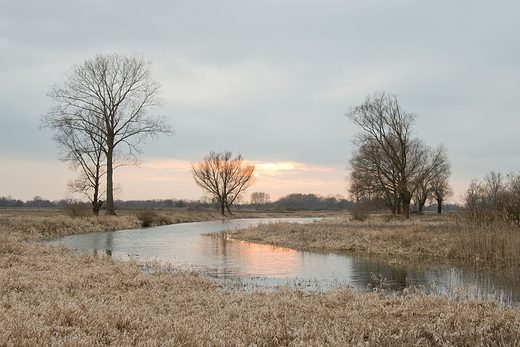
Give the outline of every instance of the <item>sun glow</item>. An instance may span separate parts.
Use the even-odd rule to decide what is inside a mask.
[[[299,172],[304,171],[332,171],[332,168],[310,167],[306,163],[290,162],[277,162],[273,163],[267,162],[251,162],[255,164],[257,175],[277,176],[288,175],[293,175]]]

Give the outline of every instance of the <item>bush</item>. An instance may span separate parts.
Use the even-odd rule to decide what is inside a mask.
[[[84,204],[80,203],[73,203],[75,204],[71,204],[65,205],[63,209],[67,212],[69,216],[74,217],[84,217],[91,216],[93,213],[91,209],[89,209],[89,207]]]
[[[172,224],[172,219],[158,213],[152,210],[140,210],[136,215],[139,220],[141,223],[142,227],[147,227],[163,225]]]
[[[352,206],[350,210],[352,218],[350,219],[357,221],[364,221],[368,219],[370,215],[370,211],[369,206],[367,203],[356,203],[356,204]]]
[[[158,215],[155,211],[149,210],[142,210],[137,213],[137,217],[141,223],[142,227],[149,227],[153,225],[154,221],[158,219]]]

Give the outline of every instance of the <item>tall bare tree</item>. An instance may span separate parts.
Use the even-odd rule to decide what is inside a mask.
[[[192,163],[192,174],[195,181],[198,185],[213,196],[220,206],[221,214],[224,215],[226,210],[231,213],[230,207],[243,192],[254,183],[254,176],[255,164],[244,164],[243,158],[240,154],[233,158],[231,152],[227,151],[220,153],[212,152],[201,161],[196,163]]]
[[[358,185],[363,183],[368,185],[367,189],[379,195],[391,209],[394,214],[400,212],[401,205],[406,218],[410,217],[410,204],[413,196],[417,189],[436,168],[440,165],[439,161],[445,151],[441,145],[438,150],[432,150],[421,140],[413,135],[413,125],[418,115],[404,111],[399,104],[396,96],[380,92],[367,97],[364,103],[350,110],[346,115],[353,122],[360,127],[362,131],[354,141],[356,147],[350,161],[350,165],[357,178],[362,178],[363,182],[357,181]]]
[[[42,118],[42,125],[58,132],[67,130],[83,133],[98,143],[106,159],[106,197],[107,214],[115,214],[114,208],[113,183],[114,158],[118,152],[123,157],[136,157],[140,152],[140,145],[147,139],[161,133],[172,134],[172,130],[165,117],[150,115],[149,110],[161,104],[158,94],[160,86],[151,76],[151,62],[138,55],[129,56],[112,54],[110,55],[98,55],[92,59],[85,60],[82,64],[76,65],[66,74],[66,81],[52,86],[48,94],[54,101],[53,107]]]

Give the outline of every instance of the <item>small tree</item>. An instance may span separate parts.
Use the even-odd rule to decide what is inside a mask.
[[[261,205],[266,204],[270,202],[270,194],[263,192],[253,192],[250,197],[251,203],[251,204],[256,205]]]
[[[431,183],[431,192],[430,199],[435,201],[437,204],[437,213],[440,214],[442,213],[442,206],[446,199],[453,195],[453,191],[448,181],[450,173],[448,172],[440,175],[434,179]]]
[[[201,161],[196,163],[192,163],[192,174],[196,183],[213,197],[220,206],[221,214],[225,216],[225,209],[231,214],[230,206],[239,198],[240,194],[254,183],[254,176],[255,164],[243,164],[243,158],[240,154],[233,158],[231,152],[227,151],[220,153],[212,152]]]

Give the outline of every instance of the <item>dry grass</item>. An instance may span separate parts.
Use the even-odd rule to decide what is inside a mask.
[[[52,216],[30,215],[22,215],[0,216],[0,225],[4,227],[8,230],[22,234],[27,238],[48,238],[67,235],[95,232],[140,228],[140,223],[136,216],[131,215],[123,216],[102,216],[96,217],[92,216],[88,217],[75,218],[65,215],[58,215]]]
[[[418,294],[401,297],[390,297],[376,293],[359,295],[346,288],[341,288],[329,293],[307,293],[286,287],[274,292],[231,292],[223,290],[206,278],[195,274],[157,270],[152,274],[143,273],[136,264],[116,261],[110,258],[75,253],[63,247],[52,248],[37,243],[25,241],[27,234],[0,226],[0,345],[26,346],[41,345],[67,346],[126,345],[154,346],[165,345],[176,346],[341,346],[352,345],[403,346],[422,345],[470,346],[515,345],[520,342],[520,309],[502,308],[492,302],[462,301]]]
[[[0,209],[0,225],[6,226],[13,231],[18,231],[30,236],[49,238],[76,234],[119,230],[180,223],[209,221],[233,218],[271,218],[294,217],[328,217],[338,215],[334,212],[314,212],[310,211],[296,212],[236,212],[230,216],[224,217],[216,211],[206,210],[201,211],[191,210],[166,210],[162,211],[148,210],[127,210],[117,211],[119,216],[108,216],[101,214],[97,217],[92,215],[71,217],[66,209],[52,208],[10,208],[8,209]]]
[[[228,232],[229,237],[247,241],[277,245],[305,250],[344,252],[388,256],[409,259],[426,259],[461,261],[497,267],[520,267],[520,229],[514,225],[496,224],[491,226],[475,225],[456,215],[444,216],[430,215],[432,216],[417,216],[409,220],[398,219],[387,221],[381,216],[361,222],[346,218],[321,220],[308,224],[282,223],[266,224],[253,228]]]
[[[520,344],[520,308],[501,308],[495,303],[409,293],[399,298],[379,293],[357,294],[345,287],[326,293],[309,293],[286,287],[270,292],[225,291],[206,277],[193,273],[155,269],[152,274],[142,272],[136,263],[116,261],[110,258],[76,253],[62,246],[52,248],[36,242],[43,236],[50,236],[140,227],[140,222],[134,213],[116,217],[73,218],[57,213],[51,215],[18,213],[14,215],[0,214],[0,346],[22,346],[45,345],[64,346],[129,345],[152,346],[309,346],[397,346],[435,345],[454,346],[511,346]],[[445,221],[402,222],[378,223],[371,221],[357,224],[346,220],[327,220],[307,226],[279,224],[260,228],[288,230],[289,237],[272,238],[268,242],[285,244],[289,240],[308,240],[297,247],[333,248],[376,253],[373,239],[381,238],[380,243],[388,243],[395,239],[420,253],[428,254],[434,248],[425,242],[432,233],[443,235]],[[352,229],[349,233],[359,233],[356,243],[337,245],[331,240]],[[171,217],[173,222],[211,219],[213,215],[166,215],[162,217]],[[415,239],[421,240],[422,247],[430,247],[428,253],[415,245]],[[401,248],[395,245],[387,247],[386,252],[397,252]],[[403,239],[397,235],[403,227],[407,230]],[[395,231],[387,236],[389,226]]]

